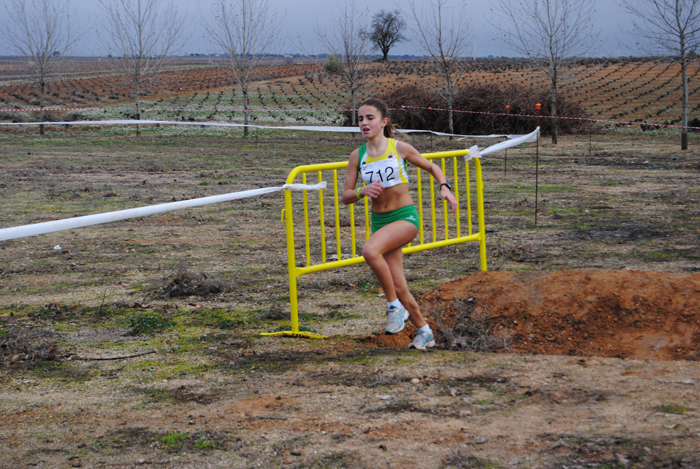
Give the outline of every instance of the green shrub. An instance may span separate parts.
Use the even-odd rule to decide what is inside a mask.
[[[323,65],[323,69],[329,74],[336,74],[342,72],[343,66],[339,59],[335,55],[327,55]]]

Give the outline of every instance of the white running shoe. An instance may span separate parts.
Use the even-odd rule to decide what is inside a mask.
[[[427,332],[417,331],[416,337],[413,341],[409,346],[410,349],[416,349],[423,350],[430,347],[435,347],[436,344],[434,340],[434,336],[432,332]]]
[[[387,324],[385,330],[386,333],[391,334],[395,334],[401,332],[405,327],[405,321],[409,318],[409,314],[407,310],[402,306],[399,308],[392,306],[387,309]]]

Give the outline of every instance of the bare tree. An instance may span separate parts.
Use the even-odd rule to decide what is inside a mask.
[[[330,26],[326,29],[316,28],[316,32],[323,47],[327,49],[340,62],[333,74],[329,74],[331,79],[338,78],[341,85],[347,90],[352,111],[351,125],[356,126],[356,100],[358,91],[369,82],[370,65],[368,56],[370,49],[370,40],[362,26],[367,23],[366,14],[357,10],[354,0],[345,1],[342,13],[330,16],[329,21]]]
[[[185,19],[172,4],[163,5],[162,0],[100,0],[99,4],[104,14],[103,21],[104,30],[108,36],[108,43],[116,64],[133,87],[137,120],[141,120],[140,86],[154,78],[163,68],[169,55],[174,53],[179,45],[184,41],[183,35],[185,27]],[[137,124],[137,135],[141,135],[141,127]]]
[[[527,57],[533,65],[543,71],[550,78],[551,98],[551,115],[552,143],[557,144],[557,92],[563,65],[573,57],[589,54],[597,44],[598,34],[594,29],[593,16],[595,5],[595,0],[499,0],[495,10],[511,25],[505,26],[496,23],[494,38],[504,46],[517,54]]]
[[[370,39],[378,49],[382,50],[383,58],[383,62],[388,62],[388,54],[390,50],[395,44],[406,40],[404,33],[406,26],[399,11],[389,12],[382,10],[373,15],[370,30]]]
[[[682,86],[682,121],[681,150],[688,150],[688,86],[687,67],[691,53],[695,55],[696,50],[700,44],[700,0],[635,0],[634,2],[623,0],[622,4],[624,9],[638,20],[634,25],[634,32],[642,40],[647,51],[655,50],[664,54],[671,53],[674,60],[681,64]]]
[[[251,75],[261,62],[276,40],[279,29],[279,23],[275,13],[270,10],[269,0],[221,0],[214,4],[213,18],[209,21],[203,21],[209,39],[226,54],[230,71],[234,80],[240,85],[243,97],[244,119],[244,136],[249,135],[248,122],[248,88]]]
[[[77,37],[72,30],[74,18],[70,15],[68,3],[51,0],[9,0],[6,6],[7,14],[5,23],[0,30],[0,36],[4,38],[10,49],[24,58],[25,64],[33,77],[39,85],[39,96],[40,122],[44,122],[45,94],[46,83],[50,80],[77,42]],[[43,123],[40,127],[40,134],[44,135],[45,131]]]
[[[470,24],[464,2],[457,7],[450,7],[447,0],[430,0],[421,2],[419,8],[414,0],[408,0],[409,12],[408,16],[413,24],[417,40],[420,46],[429,56],[439,71],[441,80],[436,90],[445,101],[447,105],[449,114],[449,132],[454,134],[453,115],[453,108],[455,95],[460,80],[464,74],[462,59],[465,55],[469,44]]]

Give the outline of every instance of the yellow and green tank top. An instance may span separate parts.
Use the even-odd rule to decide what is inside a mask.
[[[368,156],[365,143],[359,148],[359,154],[358,169],[365,184],[369,184],[379,181],[385,188],[400,184],[408,183],[407,163],[404,159],[400,157],[396,149],[396,140],[390,138],[385,152],[376,159]]]

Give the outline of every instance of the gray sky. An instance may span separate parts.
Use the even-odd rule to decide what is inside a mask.
[[[338,10],[339,1],[333,0],[269,0],[272,6],[284,20],[281,32],[282,44],[280,52],[291,53],[302,52],[302,44],[307,53],[318,53],[327,52],[318,46],[314,29],[317,24],[323,25],[334,11]],[[595,55],[604,56],[630,55],[636,52],[624,46],[634,44],[634,39],[622,31],[631,29],[631,21],[621,10],[616,0],[598,0],[595,20],[596,26],[600,31],[600,47]],[[471,16],[472,30],[477,57],[515,55],[499,46],[490,39],[488,30],[489,26],[488,21],[493,15],[490,9],[494,1],[466,0]],[[77,50],[77,55],[104,55],[108,53],[99,43],[96,31],[100,29],[100,10],[95,0],[70,0],[71,9],[76,10],[80,25],[86,25]],[[189,19],[193,20],[190,25],[192,36],[182,50],[183,54],[219,52],[204,38],[202,28],[196,24],[200,18],[198,5],[205,9],[211,5],[211,1],[172,0],[175,6],[182,12],[186,12]],[[381,10],[395,10],[397,4],[396,0],[355,0],[359,9],[369,11],[369,16]],[[390,54],[402,54],[423,55],[414,42],[399,43],[391,50]],[[8,50],[0,43],[0,55],[8,55]],[[2,13],[9,0],[0,0]]]

